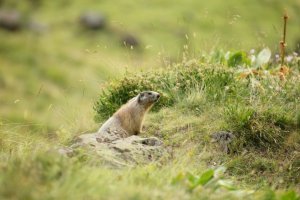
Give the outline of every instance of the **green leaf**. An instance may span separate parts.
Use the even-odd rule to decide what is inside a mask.
[[[204,185],[206,184],[213,178],[214,174],[214,170],[210,169],[206,171],[200,176],[200,177],[197,182],[197,185]]]
[[[171,184],[173,184],[173,185],[178,183],[184,179],[185,175],[181,172],[176,175],[178,176],[176,176],[172,179]]]
[[[191,184],[192,182],[192,185],[196,184],[196,183],[198,179],[198,177],[189,172],[187,172],[186,177],[187,175],[187,179],[188,179]]]
[[[284,193],[283,193],[280,199],[283,200],[299,200],[300,199],[299,195],[297,198],[297,195],[295,191],[291,190],[292,191],[288,191]]]
[[[246,53],[241,51],[237,52],[230,56],[227,62],[228,66],[233,67],[235,67],[241,65],[250,65],[251,62],[250,61],[247,57]]]
[[[219,180],[218,183],[219,185],[229,190],[236,190],[236,189],[233,185],[232,181],[228,180]]]
[[[260,51],[257,57],[255,64],[255,66],[259,67],[260,66],[264,65],[268,63],[271,57],[271,50],[269,48],[265,48],[261,51]]]

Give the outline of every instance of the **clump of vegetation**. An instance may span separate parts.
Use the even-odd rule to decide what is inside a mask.
[[[227,163],[228,170],[230,174],[239,175],[251,174],[257,176],[259,176],[266,173],[271,173],[275,171],[278,167],[276,163],[271,159],[270,159],[255,155],[254,153],[250,153],[250,154],[239,156],[230,160],[228,164]],[[252,178],[255,179],[255,177]]]
[[[240,75],[245,72],[233,69],[231,63],[223,64],[209,64],[196,60],[175,65],[163,70],[155,72],[149,72],[138,74],[127,74],[125,78],[109,83],[104,91],[100,95],[94,107],[96,111],[96,120],[99,121],[113,114],[115,110],[135,95],[144,90],[155,90],[162,93],[162,100],[155,106],[156,111],[163,107],[169,107],[182,102],[188,102],[184,109],[204,109],[208,107],[223,107],[223,113],[221,117],[224,121],[223,129],[232,131],[236,137],[235,141],[231,145],[231,152],[241,153],[246,148],[255,148],[263,150],[276,149],[281,146],[289,134],[291,130],[297,128],[299,115],[297,111],[297,97],[300,96],[300,85],[295,83],[299,81],[297,74],[297,69],[295,68],[295,74],[290,74],[288,79],[283,82],[277,74],[273,74],[269,71],[265,70],[263,74],[256,74],[250,73],[245,77]],[[253,67],[267,65],[270,58],[270,53],[268,49],[264,49],[257,56],[256,62],[253,63]],[[192,94],[197,94],[199,100],[199,94],[201,94],[200,103],[206,106],[195,105],[194,100],[189,100]],[[235,52],[229,60],[236,56]],[[196,100],[196,104],[200,101]]]
[[[221,167],[214,169],[209,169],[203,172],[198,175],[190,172],[180,173],[172,179],[172,185],[180,185],[184,187],[189,192],[194,194],[198,199],[213,199],[217,197],[217,199],[243,199],[247,198],[254,199],[285,199],[296,200],[300,198],[294,190],[276,192],[270,189],[266,189],[261,191],[257,191],[247,188],[241,189],[237,187],[235,181],[231,180],[225,178],[224,174],[226,171],[225,167],[221,166]],[[253,156],[254,160],[250,165],[246,165],[241,158],[240,160],[236,159],[235,167],[242,167],[236,170],[241,170],[241,175],[245,174],[245,170],[247,170],[253,174],[260,175],[265,172],[270,172],[274,170],[275,166],[274,162],[270,161],[266,159],[256,159]],[[245,166],[238,166],[241,162]]]
[[[218,51],[206,57],[199,60],[192,60],[173,65],[161,70],[134,74],[127,73],[123,79],[113,81],[107,84],[105,88],[99,96],[94,106],[96,113],[96,121],[107,118],[121,105],[125,103],[140,92],[146,90],[154,90],[162,93],[162,99],[156,106],[156,110],[164,106],[171,106],[179,100],[180,101],[193,91],[205,91],[203,93],[208,100],[217,103],[224,102],[229,103],[233,100],[245,102],[249,102],[256,98],[274,99],[287,98],[287,101],[296,96],[300,91],[299,87],[295,87],[294,81],[299,79],[295,76],[282,85],[280,79],[289,76],[289,72],[282,73],[277,70],[276,65],[270,68],[271,53],[270,49],[266,48],[261,51],[257,55],[251,54],[247,55],[244,51],[238,51],[234,53]],[[298,59],[296,57],[291,60],[295,65],[294,61]]]
[[[291,155],[291,159],[286,162],[284,166],[284,171],[285,176],[283,177],[287,183],[294,184],[296,185],[300,183],[300,156],[299,152],[293,152],[295,153]]]
[[[98,121],[111,115],[118,108],[140,92],[146,90],[154,90],[159,92],[163,95],[161,99],[154,109],[158,110],[159,108],[171,106],[185,98],[190,93],[194,90],[205,90],[206,97],[219,103],[227,93],[231,93],[231,91],[226,91],[226,87],[230,86],[235,87],[235,80],[234,71],[229,69],[225,69],[220,65],[210,65],[193,63],[188,66],[184,65],[176,65],[160,71],[154,72],[147,72],[136,75],[131,74],[127,74],[126,77],[120,80],[110,82],[105,89],[100,95],[94,106],[96,113],[95,119]]]
[[[230,105],[226,108],[224,113],[225,119],[227,125],[227,129],[233,131],[236,138],[235,142],[231,146],[231,150],[234,152],[241,152],[248,147],[252,147],[264,150],[270,149],[275,150],[282,145],[285,139],[290,132],[290,127],[296,126],[295,125],[296,118],[289,118],[288,114],[294,114],[289,111],[284,112],[277,107],[279,109],[273,108],[261,108],[261,105],[256,106],[249,106],[238,104],[240,105]]]
[[[94,110],[95,110],[97,114],[95,117],[96,121],[99,121],[108,117],[111,115],[122,105],[142,91],[150,90],[154,90],[158,92],[162,93],[162,97],[160,101],[156,104],[154,109],[157,109],[163,106],[169,106],[174,103],[173,98],[170,97],[170,92],[169,92],[174,85],[173,81],[169,81],[169,77],[170,75],[165,72],[161,73],[158,72],[154,73],[146,73],[137,75],[129,74],[121,80],[116,80],[111,82],[107,85],[105,90],[103,90],[94,106]]]

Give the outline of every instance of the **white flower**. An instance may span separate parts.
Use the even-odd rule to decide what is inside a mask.
[[[293,60],[293,56],[290,55],[286,57],[286,61],[289,62],[291,62]]]

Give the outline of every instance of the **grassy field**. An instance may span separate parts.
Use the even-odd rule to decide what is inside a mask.
[[[228,67],[226,52],[246,51],[256,49],[255,55],[264,47],[268,46],[272,50],[272,60],[277,52],[282,29],[282,15],[285,8],[290,16],[288,23],[287,53],[291,55],[299,37],[300,2],[291,0],[283,1],[256,0],[252,1],[177,1],[131,1],[121,0],[116,3],[112,1],[79,0],[47,1],[0,1],[0,8],[16,8],[22,12],[24,20],[34,20],[46,26],[42,33],[27,29],[13,33],[0,29],[0,199],[242,199],[299,199],[300,161],[299,57],[295,56],[288,64],[291,71],[282,82],[278,73],[278,62],[271,62],[263,68],[274,75],[263,75],[240,78],[241,70],[254,66]],[[163,93],[163,98],[146,119],[144,135],[159,137],[172,152],[170,158],[150,165],[118,170],[110,169],[96,164],[85,156],[77,156],[70,159],[58,156],[52,149],[60,145],[67,145],[74,136],[96,130],[100,124],[119,104],[109,101],[106,107],[94,107],[99,99],[104,97],[102,91],[109,87],[113,89],[111,95],[124,94],[122,102],[142,89],[152,89]],[[108,19],[106,29],[97,32],[83,30],[78,23],[79,14],[87,10],[95,10],[104,13]],[[210,142],[212,133],[221,130],[233,131],[238,140],[230,146],[231,153],[226,155]],[[124,48],[120,42],[122,33],[130,33],[139,38],[141,45],[137,48]],[[215,174],[213,180],[207,184],[195,184],[211,168]],[[153,84],[141,83],[142,76]],[[223,168],[227,169],[223,175],[217,175]],[[130,79],[123,82],[125,74]]]

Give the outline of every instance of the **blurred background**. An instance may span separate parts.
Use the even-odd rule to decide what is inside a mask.
[[[97,95],[105,85],[105,81],[124,76],[125,71],[134,72],[167,66],[172,63],[179,62],[183,59],[183,51],[185,58],[198,58],[215,50],[229,51],[240,50],[248,52],[252,49],[258,51],[264,47],[269,47],[273,53],[278,52],[279,42],[282,36],[283,16],[285,9],[289,16],[287,35],[288,52],[299,51],[300,35],[300,0],[294,0],[233,0],[229,1],[219,0],[204,1],[200,0],[120,0],[116,1],[104,0],[0,0],[0,126],[12,125],[21,129],[50,132],[54,130],[83,131],[89,127],[94,128],[98,126],[93,120],[93,105]]]

